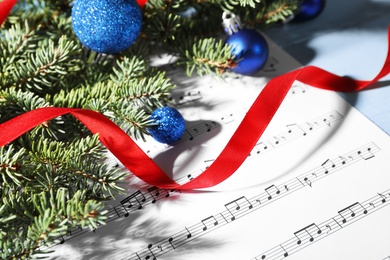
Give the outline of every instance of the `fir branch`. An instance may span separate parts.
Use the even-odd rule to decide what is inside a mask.
[[[0,147],[0,180],[1,186],[5,186],[12,187],[15,185],[17,186],[21,185],[23,178],[26,178],[20,170],[22,168],[23,162],[26,158],[26,150],[22,148],[17,150],[16,150],[12,144],[8,147]]]
[[[138,79],[137,78],[126,82],[123,82],[121,86],[118,86],[116,96],[119,97],[120,102],[133,107],[138,108],[142,108],[146,106],[150,110],[158,106],[163,106],[162,102],[168,100],[169,91],[173,89],[175,86],[169,79],[165,77],[165,72],[161,72],[157,71],[157,72],[150,76]]]
[[[145,27],[144,31],[148,33],[148,39],[152,41],[159,41],[166,42],[170,40],[175,40],[176,31],[181,25],[181,19],[179,15],[173,13],[167,12],[156,12],[153,16],[147,17],[150,19],[145,20]]]
[[[231,50],[231,46],[226,45],[222,40],[217,41],[216,39],[212,38],[204,39],[198,41],[193,45],[192,49],[188,49],[185,54],[187,59],[186,63],[187,65],[187,75],[192,75],[193,71],[196,69],[199,75],[215,73],[216,75],[220,75],[225,72],[230,68],[234,68],[237,64],[234,60],[234,56]]]
[[[81,44],[72,30],[70,0],[19,0],[11,14],[1,27],[0,38],[0,123],[27,111],[47,106],[88,108],[102,113],[112,119],[132,136],[144,138],[148,127],[155,123],[148,118],[151,110],[168,102],[168,94],[175,86],[165,74],[153,68],[150,57],[161,51],[177,57],[179,64],[187,66],[187,74],[191,75],[196,70],[199,75],[209,74],[218,76],[229,71],[236,63],[229,47],[216,38],[222,32],[221,17],[223,11],[230,10],[240,16],[245,25],[255,28],[260,28],[277,22],[295,12],[300,0],[149,0],[143,11],[143,27],[139,39],[127,50],[115,55],[109,55],[85,53]],[[92,229],[104,224],[106,217],[102,202],[123,191],[119,185],[127,173],[109,167],[104,163],[106,151],[99,142],[98,136],[92,135],[83,125],[70,115],[65,115],[43,123],[11,144],[0,149],[0,193],[2,203],[0,207],[0,259],[29,259],[41,256],[71,228],[88,226]]]
[[[140,57],[136,56],[132,56],[134,57],[123,57],[123,59],[117,61],[116,67],[113,68],[113,75],[111,76],[111,80],[119,86],[135,78],[138,78],[143,77],[147,69],[147,65],[145,61],[145,60]]]
[[[138,108],[131,106],[126,105],[128,104],[122,103],[113,104],[112,109],[114,113],[115,117],[114,119],[117,124],[129,134],[136,138],[136,139],[141,138],[145,140],[144,136],[149,134],[146,128],[152,125],[153,121],[149,119],[149,115],[143,110],[139,110]]]
[[[7,86],[11,85],[13,81],[13,78],[10,72],[13,68],[16,62],[28,53],[32,53],[34,49],[35,51],[37,38],[35,29],[32,29],[26,20],[23,25],[23,27],[20,23],[14,25],[10,28],[1,32],[0,37],[0,67],[3,69],[0,73],[0,89],[4,89],[6,85]]]
[[[264,23],[268,24],[275,23],[280,21],[284,21],[288,18],[292,16],[298,9],[298,7],[299,1],[294,0],[292,1],[278,0],[280,1],[271,2],[271,3],[268,7],[266,13],[262,16],[261,20],[266,22]]]
[[[49,106],[49,103],[44,100],[44,99],[34,95],[33,93],[20,90],[16,90],[15,88],[10,88],[0,92],[0,112],[1,110],[0,119],[0,123],[8,120],[27,111],[30,111],[35,109]]]
[[[53,88],[63,86],[62,81],[70,71],[72,73],[80,70],[79,61],[73,57],[81,55],[80,54],[79,46],[75,42],[67,40],[66,36],[64,36],[59,39],[58,45],[55,45],[54,41],[50,39],[44,40],[34,54],[29,54],[27,60],[18,60],[17,65],[8,72],[12,74],[15,81],[14,86],[40,94],[55,91]]]

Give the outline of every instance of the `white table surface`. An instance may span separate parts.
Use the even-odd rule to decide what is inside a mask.
[[[387,29],[390,24],[390,0],[327,0],[325,8],[318,18],[301,23],[290,23],[280,26],[264,30],[263,32],[302,64],[307,65],[314,65],[339,75],[351,76],[357,79],[368,80],[373,78],[381,69],[387,53]],[[355,93],[340,93],[344,98],[390,135],[390,77],[388,76],[382,80],[379,88]]]

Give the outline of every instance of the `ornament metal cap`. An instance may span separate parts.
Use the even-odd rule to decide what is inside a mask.
[[[222,25],[225,31],[228,35],[231,35],[241,30],[243,27],[241,23],[240,17],[235,15],[234,13],[228,12],[223,12],[222,17],[222,21],[223,19]]]

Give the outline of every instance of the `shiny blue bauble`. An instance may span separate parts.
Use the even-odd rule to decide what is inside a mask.
[[[319,15],[323,10],[325,6],[326,0],[303,0],[301,4],[300,5],[300,11],[295,15],[294,20],[295,21],[305,21],[313,19]]]
[[[158,142],[167,144],[171,144],[177,141],[181,138],[185,131],[185,121],[183,117],[178,110],[167,106],[161,107],[153,111],[150,117],[156,125],[152,126],[147,129],[151,136]]]
[[[263,67],[267,60],[269,51],[268,49],[268,45],[264,37],[260,33],[255,30],[249,29],[244,28],[234,33],[227,38],[226,43],[232,46],[232,52],[235,56],[235,58],[238,62],[237,66],[232,69],[235,73],[245,75],[249,75],[253,74],[257,72]]]
[[[83,44],[90,49],[97,52],[111,54],[119,52],[126,49],[138,38],[142,25],[142,15],[141,10],[136,0],[76,0],[72,9],[72,23],[73,29],[76,35]]]

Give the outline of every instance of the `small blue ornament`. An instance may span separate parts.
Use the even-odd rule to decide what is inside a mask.
[[[323,10],[325,6],[326,0],[303,0],[301,4],[300,5],[300,11],[295,15],[294,20],[295,21],[304,22],[302,21],[307,21],[313,19],[319,15]]]
[[[242,29],[239,18],[233,14],[223,13],[223,24],[225,31],[229,36],[226,40],[226,43],[232,46],[232,52],[235,56],[235,58],[238,62],[237,66],[232,69],[235,73],[246,75],[250,75],[257,72],[263,67],[267,60],[269,51],[268,49],[268,45],[264,37],[260,33],[255,30],[251,29]]]
[[[128,48],[137,38],[140,32],[142,25],[142,15],[141,10],[136,0],[76,0],[72,9],[72,24],[75,34],[84,45],[90,49],[97,52],[111,54],[119,52]]]
[[[161,107],[153,111],[150,117],[157,125],[147,128],[148,131],[155,140],[161,143],[171,144],[177,141],[181,138],[185,131],[185,121],[183,117],[178,110],[167,106]]]

